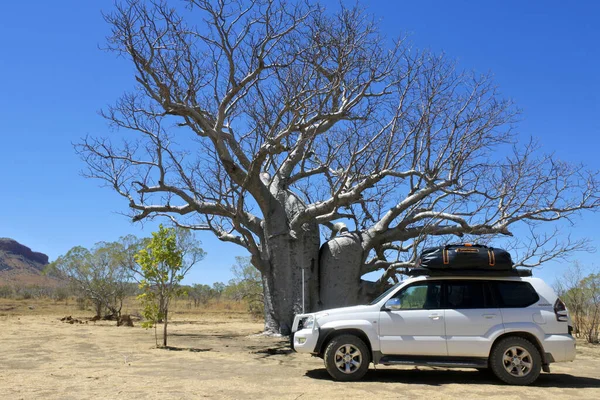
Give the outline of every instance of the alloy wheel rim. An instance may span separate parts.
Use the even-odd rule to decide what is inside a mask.
[[[527,376],[532,371],[533,361],[531,354],[524,348],[519,346],[512,346],[505,351],[503,357],[503,365],[506,371],[511,375],[520,378]]]
[[[338,370],[343,373],[348,374],[352,374],[361,367],[362,361],[362,354],[358,348],[351,344],[347,344],[339,347],[335,353],[335,364]]]

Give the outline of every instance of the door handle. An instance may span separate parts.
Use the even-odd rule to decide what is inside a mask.
[[[439,320],[443,317],[442,316],[438,314],[430,314],[429,317],[430,319],[435,320],[433,321]]]
[[[483,314],[483,317],[487,319],[492,319],[496,317],[498,315],[494,314]]]

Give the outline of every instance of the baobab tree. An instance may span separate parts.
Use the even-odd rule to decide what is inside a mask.
[[[418,248],[426,243],[460,237],[482,241],[497,237],[510,237],[515,226],[526,234],[515,242],[524,249],[518,263],[532,266],[586,246],[585,240],[559,240],[552,221],[567,220],[582,210],[596,210],[599,204],[597,175],[539,152],[533,141],[520,139],[514,129],[519,114],[512,102],[501,97],[489,76],[461,71],[448,57],[414,49],[402,38],[393,41],[380,35],[377,24],[359,7],[325,10],[318,3],[276,0],[187,1],[169,5],[162,2],[126,0],[105,16],[112,29],[106,49],[131,61],[136,85],[103,113],[122,139],[87,138],[76,147],[89,167],[85,175],[103,180],[128,201],[133,221],[159,217],[169,218],[176,226],[213,232],[219,239],[245,247],[263,278],[266,330],[287,334],[295,312],[300,312],[303,286],[307,310],[358,303],[378,291],[414,260]],[[375,283],[361,279],[364,274],[377,271],[382,275]],[[321,246],[321,235],[331,229],[330,240]]]

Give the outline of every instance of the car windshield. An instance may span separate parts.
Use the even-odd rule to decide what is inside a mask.
[[[401,281],[390,288],[384,292],[369,304],[372,305],[373,305],[377,303],[398,287],[398,286],[404,282]]]

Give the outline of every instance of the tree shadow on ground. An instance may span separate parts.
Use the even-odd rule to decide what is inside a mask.
[[[290,347],[286,340],[280,342],[276,343],[267,347],[263,346],[248,346],[248,348],[251,352],[255,354],[259,354],[264,358],[271,356],[280,355],[288,355],[294,352]]]
[[[177,347],[173,346],[167,346],[165,347],[159,347],[159,349],[173,351],[180,351],[199,352],[206,352],[214,350],[211,348],[207,348],[203,349],[199,348]]]
[[[437,386],[460,383],[475,384],[506,385],[497,379],[489,372],[447,370],[443,369],[427,370],[416,369],[408,370],[390,370],[392,369],[378,370],[370,369],[361,381],[366,382],[391,382]],[[588,377],[581,377],[560,373],[552,373],[548,374],[542,373],[536,382],[530,386],[539,387],[578,388],[600,388],[600,379]],[[325,369],[321,368],[307,371],[306,376],[313,379],[323,380],[327,380],[331,381],[332,379]]]
[[[196,326],[197,325],[205,326],[222,325],[227,324],[230,322],[224,321],[211,321],[213,320],[208,321],[200,319],[196,320],[169,320],[169,325],[192,325]]]
[[[182,333],[169,333],[169,336],[178,337],[182,337],[194,339],[208,339],[212,338],[221,339],[236,339],[241,337],[248,336],[241,334],[232,334],[234,333],[229,334],[207,333],[206,334],[200,333],[192,333],[188,334]]]

